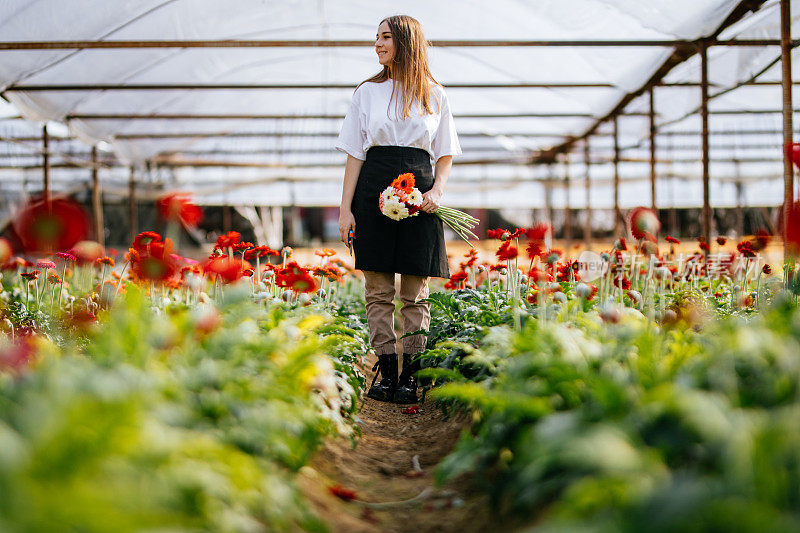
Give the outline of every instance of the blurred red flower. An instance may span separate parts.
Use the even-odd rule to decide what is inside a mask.
[[[0,351],[0,371],[5,370],[9,370],[13,372],[19,372],[23,367],[27,366],[34,357],[36,352],[35,345],[35,339],[31,336],[20,336],[14,343]]]
[[[540,223],[530,228],[526,232],[526,236],[532,240],[543,241],[550,230],[550,226],[546,223]]]
[[[131,263],[131,270],[134,275],[141,280],[164,281],[173,276],[178,269],[178,263],[172,258],[172,241],[168,239],[161,241],[161,236],[153,232],[146,232],[138,235],[134,243],[134,248],[130,248],[128,259]]]
[[[218,236],[214,249],[220,249],[233,248],[236,244],[240,242],[241,236],[239,232],[234,231],[230,231],[226,234]]]
[[[59,252],[55,255],[65,260],[66,261],[70,261],[74,262],[77,261],[77,257],[76,257],[72,254],[68,252]]]
[[[57,265],[53,262],[49,260],[43,259],[41,259],[37,261],[36,266],[41,268],[48,269],[55,269]]]
[[[637,240],[647,239],[648,240],[654,240],[660,229],[661,225],[656,213],[652,209],[644,207],[636,207],[628,213],[628,223],[633,237]]]
[[[0,238],[0,264],[5,264],[11,257],[13,253],[13,250],[8,240],[4,238]]]
[[[97,260],[105,255],[105,251],[102,245],[95,241],[82,240],[74,245],[70,251],[79,264],[92,264]]]
[[[250,260],[267,256],[280,256],[279,252],[268,247],[269,246],[261,246],[253,247],[245,252],[244,257],[246,260]]]
[[[196,227],[202,219],[203,215],[202,211],[199,206],[193,203],[189,194],[176,192],[164,195],[156,201],[156,207],[160,217],[165,220],[173,222],[178,222],[188,227]]]
[[[493,238],[502,239],[503,235],[509,233],[505,230],[500,228],[496,229],[490,230],[487,230],[487,234],[488,238]]]
[[[39,270],[32,270],[34,271],[20,273],[20,276],[29,281],[37,280],[41,271]]]
[[[14,219],[13,225],[25,251],[59,251],[68,249],[87,235],[89,228],[89,220],[84,209],[77,203],[65,198],[56,198],[48,201],[40,200],[32,201],[23,208]]]
[[[500,261],[515,259],[518,255],[518,249],[510,244],[513,242],[509,239],[502,243],[498,249],[495,254]]]
[[[631,285],[630,281],[625,275],[620,275],[613,280],[613,284],[618,287],[624,290],[629,290]]]
[[[445,285],[446,289],[454,290],[458,288],[460,284],[468,279],[468,273],[462,270],[463,271],[458,271],[453,274]]]
[[[788,211],[788,215],[786,227],[784,233],[784,238],[789,252],[796,256],[800,255],[800,202],[794,202]]]
[[[97,323],[96,315],[90,311],[85,309],[78,309],[68,315],[68,323],[80,330],[86,330]]]
[[[531,240],[528,245],[526,249],[526,253],[529,259],[533,260],[534,258],[543,256],[545,250],[543,241]]]
[[[291,289],[296,292],[311,293],[316,291],[318,287],[317,280],[305,269],[299,266],[296,262],[292,261],[286,267],[279,270],[276,276],[276,282],[278,286]]]
[[[322,257],[331,257],[335,255],[336,253],[335,251],[329,248],[323,248],[321,249],[315,250],[315,255]]]
[[[205,272],[214,274],[220,277],[226,283],[231,283],[240,279],[245,273],[245,271],[252,268],[250,264],[237,258],[233,258],[226,256],[221,256],[209,260],[204,264],[203,268]]]
[[[789,158],[798,169],[800,169],[800,143],[788,142],[784,147],[786,153]]]
[[[768,244],[771,239],[771,236],[768,231],[762,228],[756,231],[754,235],[755,241],[753,244],[753,248],[755,251],[759,251],[765,248]]]
[[[533,268],[528,273],[528,277],[534,282],[551,282],[555,280],[552,275],[546,272]]]
[[[132,245],[132,248],[140,252],[147,251],[149,245],[153,242],[158,242],[162,239],[161,235],[155,232],[151,231],[146,231],[140,233],[136,236]]]

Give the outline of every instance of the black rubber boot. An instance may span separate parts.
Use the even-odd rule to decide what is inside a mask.
[[[367,397],[380,401],[393,401],[396,391],[398,376],[398,357],[395,352],[390,354],[383,354],[379,355],[379,359],[373,367],[373,371],[378,370],[367,393]],[[375,382],[379,373],[384,378],[376,384]]]
[[[418,358],[419,354],[404,354],[402,358],[402,371],[398,380],[397,389],[395,395],[395,402],[401,404],[409,404],[418,402],[417,393],[418,384],[414,374],[421,369],[421,364]]]

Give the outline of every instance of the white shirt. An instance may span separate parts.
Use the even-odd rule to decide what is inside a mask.
[[[370,82],[363,83],[354,92],[349,110],[345,117],[335,148],[361,160],[366,160],[366,151],[372,146],[403,146],[420,148],[426,150],[434,162],[443,156],[449,155],[453,156],[462,154],[446,93],[441,86],[430,83],[433,114],[421,115],[417,103],[412,101],[409,111],[409,117],[402,119],[397,117],[402,114],[402,90],[399,83],[390,106],[393,81],[390,79],[380,83]]]

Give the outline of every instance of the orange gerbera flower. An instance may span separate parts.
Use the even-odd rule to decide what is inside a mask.
[[[403,191],[404,193],[409,194],[412,192],[415,186],[415,182],[413,173],[406,173],[398,176],[391,184],[392,187]]]

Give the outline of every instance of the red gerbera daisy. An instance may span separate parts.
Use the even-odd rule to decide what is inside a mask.
[[[509,233],[504,229],[499,228],[495,229],[487,230],[487,234],[488,238],[492,238],[501,239],[503,238],[503,235]]]
[[[291,289],[296,292],[311,293],[316,291],[318,287],[317,280],[305,269],[299,266],[296,262],[292,261],[286,267],[279,270],[276,276],[276,282],[278,286]]]
[[[410,194],[413,190],[415,186],[415,181],[413,173],[406,173],[399,175],[396,179],[392,181],[391,186],[394,188],[401,190],[406,194]]]
[[[224,249],[235,246],[240,241],[241,237],[240,233],[235,231],[229,231],[228,233],[219,236],[217,240],[215,245],[215,249]]]
[[[149,243],[146,250],[142,251],[138,251],[134,249],[129,250],[129,256],[131,263],[131,271],[138,279],[162,282],[173,276],[177,271],[179,266],[172,256],[172,242],[169,238],[164,241],[154,241]]]
[[[240,279],[252,267],[247,261],[243,261],[237,258],[233,258],[226,256],[221,256],[209,260],[204,264],[203,268],[205,272],[217,275],[226,283],[231,283]]]
[[[510,239],[503,242],[498,249],[495,254],[500,261],[515,259],[518,255],[518,249],[514,246],[511,245],[512,241]]]
[[[156,242],[161,241],[162,238],[160,234],[152,231],[146,231],[140,233],[136,236],[132,245],[132,248],[140,252],[147,251],[148,247],[152,242]]]

